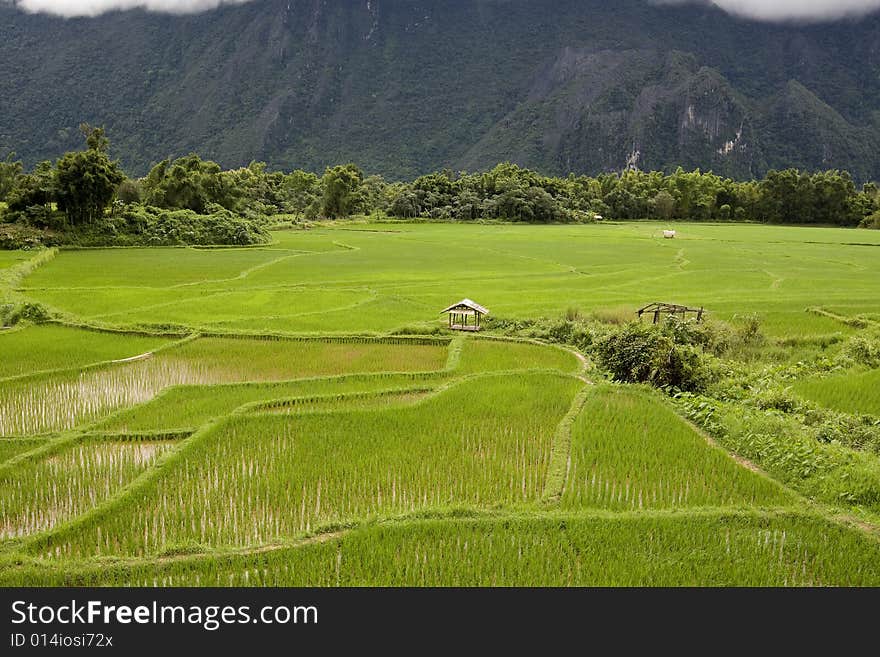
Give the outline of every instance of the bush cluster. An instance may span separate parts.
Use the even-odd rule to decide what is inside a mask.
[[[19,224],[0,224],[0,248],[29,248],[62,244],[78,246],[121,246],[250,245],[267,243],[271,239],[267,230],[254,220],[243,218],[218,206],[212,206],[207,214],[199,214],[191,210],[167,210],[148,206],[130,205],[118,210],[115,214],[104,216],[90,223],[74,226],[65,223],[62,214],[52,229]]]

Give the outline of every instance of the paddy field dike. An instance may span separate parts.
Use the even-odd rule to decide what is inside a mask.
[[[352,223],[275,232],[272,245],[253,248],[135,248],[0,252],[0,299],[42,306],[50,319],[0,330],[0,586],[133,585],[160,586],[505,586],[509,585],[748,586],[880,585],[880,445],[845,441],[819,431],[831,416],[880,427],[880,368],[836,358],[880,332],[880,232],[827,228],[681,224],[674,239],[662,239],[663,224],[643,223],[555,226]],[[576,311],[612,325],[631,320],[638,306],[666,300],[706,308],[710,318],[736,328],[759,316],[763,341],[726,362],[743,381],[742,399],[671,395],[646,386],[615,383],[573,346],[504,331],[500,322],[472,335],[448,331],[441,310],[467,296],[506,320],[561,317]],[[771,380],[783,400],[760,404],[762,383]]]

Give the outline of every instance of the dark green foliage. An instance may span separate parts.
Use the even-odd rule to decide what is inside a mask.
[[[683,390],[698,390],[704,385],[709,375],[700,352],[690,344],[678,342],[659,326],[631,323],[601,338],[595,343],[593,352],[599,365],[610,373],[616,381],[630,383],[649,383],[658,387],[668,387]]]
[[[862,218],[860,207],[856,202],[856,188],[848,172],[830,171],[811,174],[794,170],[779,171],[771,170],[761,184],[760,218],[771,223],[784,223],[801,224],[812,223],[823,224],[858,225]]]
[[[9,250],[30,249],[42,246],[56,246],[59,242],[57,236],[50,232],[33,227],[18,223],[4,223],[0,225],[0,249]]]
[[[318,195],[320,184],[318,176],[312,173],[301,171],[294,171],[283,177],[282,187],[284,195],[283,211],[294,214],[298,218],[314,218],[318,213]]]
[[[816,439],[824,443],[838,443],[856,449],[880,452],[880,420],[869,416],[854,416],[843,413],[826,412],[818,414],[820,419],[816,428]]]
[[[348,164],[343,166],[336,166],[327,169],[322,179],[323,195],[321,214],[325,217],[333,219],[346,217],[363,209],[364,205],[364,199],[361,193],[361,184],[363,180],[363,173],[355,164]]]
[[[14,160],[15,154],[10,152],[5,161],[0,161],[0,202],[5,201],[10,191],[12,190],[23,171],[22,162]]]
[[[796,170],[772,171],[761,181],[738,182],[709,172],[676,170],[673,174],[632,170],[593,178],[585,176],[552,177],[506,162],[482,173],[440,171],[410,181],[389,184],[379,175],[366,176],[354,163],[327,168],[322,178],[301,170],[287,173],[268,171],[266,163],[252,162],[248,167],[226,171],[194,154],[176,160],[159,162],[142,180],[124,180],[104,151],[90,150],[65,154],[54,171],[48,162],[41,163],[34,172],[18,176],[7,200],[5,219],[64,231],[64,220],[55,215],[52,204],[56,201],[70,225],[92,222],[102,214],[107,199],[118,193],[120,205],[138,204],[211,215],[210,207],[219,207],[258,222],[275,215],[293,215],[295,219],[340,218],[358,214],[383,214],[403,219],[427,218],[458,221],[495,220],[501,222],[555,223],[585,223],[603,219],[673,219],[687,221],[762,221],[776,223],[859,225],[865,215],[880,212],[880,195],[871,184],[857,191],[848,172],[828,171],[811,174]],[[105,147],[106,138],[100,135],[92,140]]]
[[[236,203],[236,189],[229,185],[222,174],[220,166],[214,162],[202,160],[198,155],[192,154],[174,161],[164,160],[153,167],[142,183],[145,204],[162,208],[186,209],[203,214],[209,204],[216,204],[228,209],[234,208]]]
[[[140,203],[142,199],[142,193],[139,181],[129,179],[125,179],[120,185],[116,194],[118,200],[122,203],[127,205]]]
[[[71,224],[80,225],[95,221],[100,218],[113,199],[117,188],[124,179],[124,175],[115,163],[102,151],[90,149],[82,152],[68,153],[58,161],[56,175],[56,196],[58,208],[65,212]]]
[[[88,246],[114,245],[118,246],[239,245],[249,245],[267,243],[270,239],[268,233],[255,222],[242,218],[218,206],[210,207],[210,214],[201,215],[189,210],[167,210],[151,207],[129,206],[114,216],[105,218],[82,229],[69,232],[66,236],[67,243]]]
[[[864,214],[880,208],[877,195],[857,190],[848,172],[829,171],[812,174],[795,170],[772,172],[762,181],[740,182],[697,170],[688,172],[680,168],[668,176],[660,172],[627,171],[620,174],[603,174],[594,179],[586,176],[562,178],[548,177],[509,163],[503,163],[484,173],[454,175],[446,172],[419,177],[411,183],[399,183],[387,188],[391,199],[386,212],[400,218],[427,217],[465,221],[481,218],[534,223],[564,223],[593,221],[597,215],[609,219],[674,219],[688,221],[709,221],[748,220],[775,223],[858,225]]]
[[[17,176],[6,197],[7,209],[7,214],[14,213],[20,218],[39,216],[54,201],[56,194],[56,181],[54,169],[52,163],[48,161],[42,161],[36,166],[33,172]]]
[[[865,334],[857,334],[848,340],[841,351],[840,356],[840,360],[847,365],[853,364],[870,368],[875,368],[880,367],[880,336],[872,336]]]
[[[6,327],[10,327],[15,325],[22,321],[29,321],[37,323],[48,320],[51,314],[40,303],[26,302],[2,302],[0,305],[0,326]]]

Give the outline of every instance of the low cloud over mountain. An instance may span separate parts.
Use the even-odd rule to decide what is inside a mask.
[[[764,0],[656,0],[656,4],[682,4],[689,3],[714,5],[731,14],[761,21],[783,22],[787,21],[808,22],[817,22],[862,16],[880,9],[880,0],[773,0],[769,2]]]
[[[66,17],[83,16],[96,16],[111,11],[133,9],[137,8],[151,11],[182,14],[187,13],[195,13],[212,9],[224,4],[241,4],[251,0],[17,0],[14,4],[23,10],[32,13],[47,13]]]

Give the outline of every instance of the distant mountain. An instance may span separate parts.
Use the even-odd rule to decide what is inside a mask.
[[[848,168],[859,179],[880,179],[880,17],[814,26],[769,25],[737,19],[709,6],[658,6],[637,0],[259,0],[195,16],[169,16],[134,11],[70,20],[24,14],[0,3],[0,158],[13,149],[29,164],[81,145],[77,127],[83,121],[106,126],[116,154],[131,174],[143,174],[153,161],[194,151],[230,167],[261,159],[274,168],[322,170],[325,165],[348,161],[395,179],[442,168],[475,170],[506,159],[550,174],[591,173],[634,166],[646,169],[702,168],[737,177],[761,176],[769,167]]]

